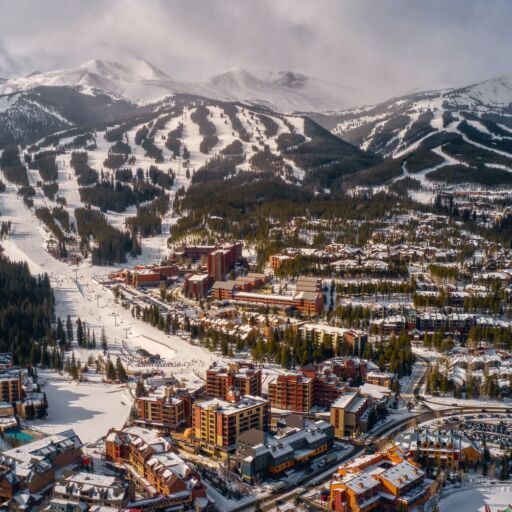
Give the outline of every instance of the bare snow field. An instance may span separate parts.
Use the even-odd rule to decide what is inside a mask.
[[[129,389],[126,385],[107,385],[101,382],[101,376],[95,375],[92,371],[88,377],[90,382],[77,383],[70,380],[66,374],[62,376],[54,372],[48,371],[40,371],[39,376],[46,383],[41,387],[46,394],[49,403],[48,416],[45,420],[35,420],[29,424],[37,430],[51,435],[70,428],[74,429],[83,443],[91,443],[106,435],[109,428],[121,428],[127,419],[133,402]]]
[[[512,486],[503,486],[499,484],[495,486],[485,486],[474,488],[474,487],[454,492],[448,496],[440,500],[439,504],[440,512],[457,512],[462,511],[481,512],[485,512],[485,506],[489,505],[491,512],[495,512],[506,509],[512,501]]]

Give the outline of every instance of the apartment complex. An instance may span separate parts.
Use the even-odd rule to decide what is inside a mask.
[[[63,476],[57,480],[53,489],[53,502],[57,503],[61,500],[68,504],[85,504],[89,507],[110,507],[108,508],[119,510],[125,506],[133,495],[129,484],[116,477],[84,472],[75,472]]]
[[[381,452],[356,458],[338,468],[338,474],[335,479],[331,481],[329,509],[338,512],[356,512],[376,510],[393,511],[399,510],[406,511],[419,510],[430,496],[430,481],[425,480],[425,474],[419,467],[405,459],[404,453],[395,448],[387,452]]]
[[[479,448],[471,441],[457,432],[451,431],[431,431],[428,429],[417,429],[408,436],[405,436],[402,446],[408,450],[411,458],[423,464],[429,464],[433,467],[444,469],[449,471],[456,472],[464,466],[467,468],[476,466],[482,459],[482,454]]]
[[[161,497],[166,506],[194,508],[201,511],[207,503],[205,489],[198,474],[172,450],[172,446],[168,437],[160,436],[156,431],[135,427],[129,427],[122,430],[111,429],[106,437],[105,450],[106,460],[116,463],[126,470],[128,479],[134,484],[135,488],[152,498]]]
[[[309,286],[303,285],[302,289],[297,289],[292,293],[287,295],[271,293],[258,293],[254,291],[247,291],[247,287],[245,282],[235,281],[217,281],[212,288],[212,297],[219,300],[227,300],[242,304],[273,307],[280,309],[294,308],[304,314],[311,315],[319,314],[323,310],[324,304],[322,293],[318,286],[314,285]]]
[[[321,407],[328,407],[340,396],[344,393],[347,387],[347,381],[361,380],[366,372],[366,364],[358,359],[344,358],[334,358],[317,364],[313,363],[308,364],[299,370],[302,375],[313,379],[313,405]]]
[[[270,380],[268,384],[268,395],[272,408],[290,411],[300,413],[308,413],[311,409],[313,405],[314,389],[314,379],[306,376],[300,373],[286,373],[275,377]]]
[[[173,257],[179,264],[184,265],[199,264],[203,269],[206,265],[207,274],[216,281],[224,279],[226,274],[233,268],[235,264],[242,256],[242,242],[236,242],[234,243],[222,243],[214,245],[200,246],[184,246],[178,249],[174,252]]]
[[[235,264],[242,256],[242,243],[235,243],[233,244],[223,244],[214,248],[214,250],[209,253],[207,257],[207,265],[208,275],[212,277],[216,281],[224,279],[227,272],[233,268]]]
[[[213,281],[212,277],[205,273],[191,275],[186,277],[183,287],[183,292],[184,296],[191,299],[198,300],[206,297],[208,293],[210,287]]]
[[[20,369],[6,368],[0,372],[0,402],[5,402],[10,404],[14,402],[22,399],[24,395],[23,390],[23,386],[22,373]]]
[[[56,470],[72,464],[78,464],[81,459],[81,453],[82,443],[74,431],[70,430],[61,433],[46,437],[30,443],[0,453],[0,498],[10,499],[23,488],[32,493],[37,493],[45,489],[54,482]]]
[[[345,346],[349,348],[351,354],[355,356],[362,357],[367,343],[367,334],[363,331],[352,329],[348,329],[320,324],[306,323],[299,326],[299,331],[304,339],[316,345],[330,346],[337,354],[339,348]]]
[[[378,371],[367,372],[366,381],[370,384],[372,384],[384,387],[390,388],[392,384],[396,377],[393,373],[385,371],[378,372]]]
[[[197,402],[193,405],[192,426],[192,439],[202,451],[218,456],[225,457],[236,449],[240,434],[251,429],[268,430],[270,421],[270,408],[268,400],[258,397],[246,396],[233,403],[219,399],[213,399],[202,402]]]
[[[238,395],[243,396],[248,395],[253,396],[257,396],[261,395],[262,372],[252,364],[248,363],[231,363],[226,365],[214,364],[206,371],[206,394],[208,398],[215,398],[232,401],[234,395],[233,390],[238,390]]]
[[[191,421],[192,402],[196,397],[200,395],[204,388],[192,392],[187,389],[174,388],[170,386],[162,386],[152,391],[146,396],[137,397],[136,402],[137,418],[135,422],[139,426],[157,428],[164,432],[182,430],[190,425]]]

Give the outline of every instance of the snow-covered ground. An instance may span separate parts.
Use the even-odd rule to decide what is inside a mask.
[[[491,512],[497,512],[506,509],[512,502],[512,486],[508,485],[501,485],[498,482],[497,485],[493,485],[469,488],[455,491],[445,498],[442,498],[439,503],[440,512],[460,512],[458,511],[485,512],[485,505],[489,505]]]
[[[128,417],[133,401],[129,388],[125,385],[109,385],[101,382],[101,376],[95,375],[92,371],[87,377],[91,382],[76,383],[70,380],[66,375],[62,376],[54,372],[48,371],[39,371],[39,377],[44,384],[41,388],[46,394],[49,403],[48,416],[45,420],[36,420],[29,423],[36,429],[51,435],[70,428],[74,429],[84,444],[94,442],[106,435],[109,428],[121,428]]]

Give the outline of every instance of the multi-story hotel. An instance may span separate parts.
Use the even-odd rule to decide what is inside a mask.
[[[409,435],[404,436],[402,446],[408,449],[410,456],[422,464],[429,464],[433,467],[455,472],[459,470],[462,466],[473,467],[480,463],[482,458],[482,454],[479,448],[471,441],[457,432],[451,431],[430,431],[427,429],[417,429]]]
[[[173,388],[169,386],[163,386],[153,391],[147,396],[141,396],[136,399],[137,417],[135,423],[142,426],[157,428],[164,432],[168,432],[183,429],[190,426],[192,405],[194,398],[198,396],[197,392],[192,393],[187,389]]]
[[[6,369],[0,372],[0,401],[10,403],[23,399],[22,372],[18,369]]]
[[[246,396],[235,402],[230,402],[218,399],[213,399],[202,402],[197,402],[193,405],[192,426],[192,439],[202,451],[218,456],[225,457],[236,449],[238,440],[240,434],[251,429],[268,430],[270,419],[270,408],[268,400],[258,397]]]
[[[134,483],[136,489],[151,498],[162,496],[162,503],[169,507],[183,507],[201,510],[207,505],[206,492],[199,475],[183,460],[173,450],[168,437],[158,435],[156,431],[134,427],[130,427],[122,430],[111,429],[106,437],[105,450],[106,460],[113,462],[123,467],[127,472],[128,479]]]
[[[222,400],[230,400],[232,396],[231,392],[234,388],[238,390],[240,396],[250,395],[255,396],[261,395],[262,372],[252,364],[248,363],[231,363],[227,365],[214,364],[206,371],[206,394],[208,398],[218,398]]]
[[[228,271],[232,269],[237,261],[242,257],[242,243],[235,243],[233,244],[224,244],[215,248],[215,249],[207,255],[207,266],[208,274],[216,280],[214,281],[223,280]]]
[[[311,409],[313,405],[314,385],[314,379],[306,376],[300,373],[288,373],[275,377],[269,381],[268,388],[268,395],[272,408],[286,410],[301,413],[308,413]]]
[[[405,511],[420,510],[422,505],[427,501],[430,495],[430,481],[425,481],[425,473],[417,466],[406,459],[404,453],[395,448],[385,453],[381,452],[356,458],[338,468],[338,476],[330,483],[330,498],[329,509],[338,512],[356,512],[377,510],[392,511],[400,510]]]

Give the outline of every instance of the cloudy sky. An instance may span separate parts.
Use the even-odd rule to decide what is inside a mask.
[[[92,58],[120,60],[135,56],[144,57],[175,79],[198,80],[234,67],[256,67],[268,69],[301,71],[334,82],[363,89],[378,98],[422,88],[465,84],[503,74],[512,74],[512,32],[510,28],[512,1],[506,0],[191,0],[15,0],[0,0],[0,76],[6,77],[59,68],[76,66]]]

